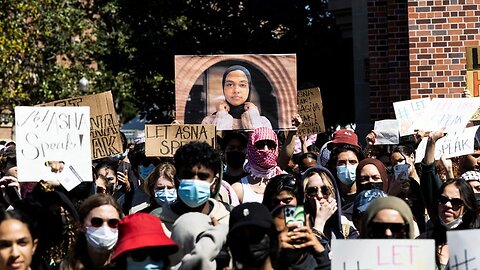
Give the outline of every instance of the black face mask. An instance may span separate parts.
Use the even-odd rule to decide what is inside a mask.
[[[265,260],[270,254],[271,249],[270,244],[270,239],[266,233],[261,240],[257,243],[248,243],[243,244],[241,239],[236,240],[231,242],[235,244],[230,247],[232,252],[233,257],[235,261],[243,265],[249,266],[253,266],[257,267],[262,265]]]
[[[370,190],[374,189],[383,190],[383,182],[368,182],[364,184],[359,185],[361,186],[361,191],[366,190]]]
[[[306,251],[303,249],[291,249],[287,250],[282,250],[279,255],[279,260],[278,265],[282,265],[282,269],[291,266],[295,265],[299,262],[302,257],[302,256]]]
[[[474,194],[476,199],[477,205],[478,206],[480,207],[480,193],[476,193]]]
[[[227,165],[234,169],[238,169],[242,168],[246,158],[246,154],[242,152],[236,151],[225,152],[226,156],[226,161]]]

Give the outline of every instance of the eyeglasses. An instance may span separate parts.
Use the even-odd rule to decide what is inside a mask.
[[[307,188],[306,191],[306,195],[309,197],[313,197],[317,196],[320,188],[320,191],[323,196],[328,196],[332,193],[329,187],[325,185],[321,186],[312,186]]]
[[[255,143],[255,148],[260,150],[265,148],[266,145],[268,148],[268,149],[272,150],[276,148],[276,143],[274,141],[270,140],[261,140]]]
[[[458,198],[449,198],[443,195],[440,195],[438,199],[439,203],[444,205],[448,203],[449,202],[451,203],[452,207],[454,210],[458,210],[464,203],[462,199]]]
[[[408,224],[398,223],[393,223],[373,222],[374,221],[370,222],[370,237],[375,239],[394,238],[402,239],[403,238],[407,238],[408,233],[409,229],[408,228]],[[385,234],[387,229],[391,232],[392,236],[389,236]]]
[[[139,249],[133,250],[128,253],[127,257],[131,257],[133,261],[137,262],[141,262],[146,260],[148,257],[153,261],[157,262],[161,262],[165,258],[162,251],[157,248],[143,248]],[[161,270],[164,267],[160,267]]]
[[[92,219],[90,221],[92,227],[98,227],[96,228],[103,226],[104,222],[106,222],[109,227],[113,229],[119,228],[118,227],[118,225],[120,220],[115,218],[106,220],[103,219],[98,217],[92,217]]]

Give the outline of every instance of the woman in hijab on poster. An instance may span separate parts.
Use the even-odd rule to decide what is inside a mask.
[[[224,130],[241,129],[252,130],[261,127],[267,127],[272,128],[270,121],[265,117],[260,115],[259,110],[256,105],[250,102],[250,98],[252,86],[252,80],[250,72],[244,67],[237,64],[226,69],[223,75],[222,82],[223,93],[225,98],[216,107],[216,112],[211,115],[207,116],[203,119],[202,124],[215,124],[218,130]]]

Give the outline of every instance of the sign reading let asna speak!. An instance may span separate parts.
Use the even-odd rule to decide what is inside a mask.
[[[145,152],[146,156],[167,157],[172,157],[175,153],[177,149],[183,145],[193,141],[205,142],[214,147],[215,139],[215,125],[210,124],[206,125],[145,125]]]
[[[19,181],[59,180],[69,190],[79,183],[92,180],[91,173],[89,107],[84,106],[71,108],[61,107],[28,107],[18,106],[15,109],[16,125],[16,142],[18,177]],[[50,166],[52,162],[61,162],[65,167],[57,174],[52,174],[53,167]]]
[[[39,105],[40,106],[86,106],[90,107],[90,123],[91,129],[90,133],[91,141],[91,159],[93,160],[117,154],[122,152],[122,144],[119,127],[119,121],[115,109],[111,92],[110,91],[102,93],[61,100]]]

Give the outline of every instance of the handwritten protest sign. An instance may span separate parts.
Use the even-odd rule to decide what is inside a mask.
[[[455,270],[461,270],[480,269],[480,257],[478,248],[478,244],[480,241],[480,232],[479,228],[474,230],[467,230],[447,231],[447,236],[449,255],[449,263],[450,269]]]
[[[145,125],[145,152],[146,156],[172,157],[180,146],[192,141],[196,141],[205,142],[213,146],[215,145],[215,125]]]
[[[480,98],[435,98],[437,99],[432,99],[431,104],[427,110],[413,123],[413,128],[426,131],[435,131],[444,128],[446,133],[449,133],[463,130],[476,110],[480,107]]]
[[[386,119],[386,120],[375,121],[374,129],[375,135],[376,133],[375,145],[387,145],[398,144],[399,142],[399,121],[397,120]]]
[[[414,133],[414,129],[412,127],[414,120],[423,114],[423,112],[427,109],[430,104],[430,98],[424,98],[422,99],[418,99],[402,101],[393,103],[394,110],[395,112],[396,118],[400,123],[400,136],[410,135]]]
[[[446,158],[450,158],[474,153],[475,134],[479,126],[476,126],[467,128],[462,131],[450,133],[436,141],[435,148],[435,159],[439,160],[443,154]],[[420,163],[425,154],[427,142],[427,138],[423,138],[421,142],[417,148],[416,155],[416,163]]]
[[[334,239],[332,242],[332,269],[341,270],[415,270],[435,269],[434,240],[400,240],[374,239],[338,240]]]
[[[27,107],[17,106],[15,109],[18,177],[19,181],[60,180],[64,187],[68,190],[84,181],[92,181],[91,171],[90,144],[90,122],[89,107],[77,107],[73,108],[57,107]],[[52,174],[53,167],[50,167],[52,161],[64,163],[63,170],[59,173]]]
[[[303,122],[298,128],[296,135],[303,136],[321,133],[325,132],[325,127],[323,115],[323,107],[321,95],[319,88],[314,88],[298,91],[297,96],[297,100],[298,112],[302,118]]]
[[[120,134],[118,118],[115,109],[111,92],[109,91],[103,93],[61,100],[43,104],[39,106],[90,106],[91,148],[91,159],[93,160],[117,154],[122,152],[122,143]]]

